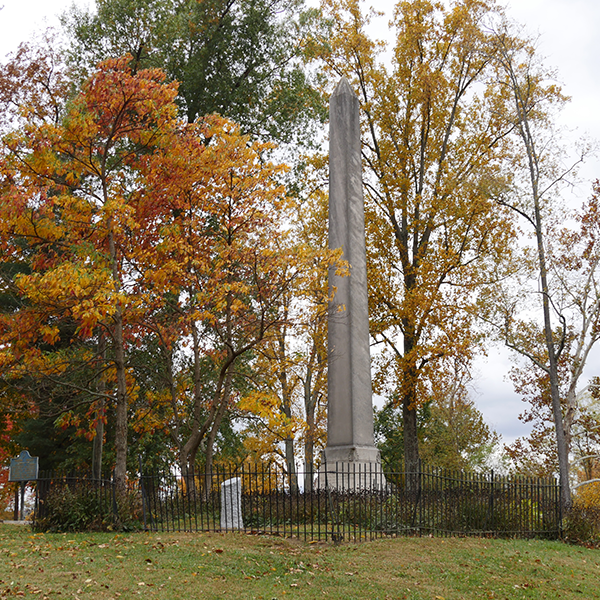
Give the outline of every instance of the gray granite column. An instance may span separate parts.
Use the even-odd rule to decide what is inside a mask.
[[[328,430],[324,460],[331,468],[336,464],[349,472],[381,472],[379,450],[374,446],[366,262],[359,109],[359,101],[344,77],[335,89],[330,101],[329,192],[329,247],[333,249],[342,248],[344,260],[350,264],[348,276],[335,275],[336,268],[331,268],[329,274],[330,293],[335,292],[329,308],[328,331]],[[361,488],[372,478],[360,475]],[[323,484],[322,468],[319,477],[319,485]]]

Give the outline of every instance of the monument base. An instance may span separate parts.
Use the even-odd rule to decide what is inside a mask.
[[[317,474],[315,485],[315,489],[326,489],[342,491],[383,490],[388,486],[382,468],[379,450],[371,446],[338,446],[324,448],[322,462]]]

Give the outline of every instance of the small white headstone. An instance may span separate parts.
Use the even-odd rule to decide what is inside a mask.
[[[224,481],[221,487],[221,529],[244,529],[242,517],[241,500],[241,479],[238,477]]]

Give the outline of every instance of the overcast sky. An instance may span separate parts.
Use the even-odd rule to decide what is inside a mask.
[[[564,127],[578,130],[573,136],[586,134],[600,141],[600,111],[597,106],[600,99],[600,80],[598,76],[600,51],[600,2],[596,0],[514,0],[506,4],[509,15],[524,26],[529,35],[539,36],[539,49],[547,65],[557,68],[564,92],[573,98],[561,117]],[[476,366],[478,374],[476,400],[486,419],[508,442],[529,430],[516,419],[524,406],[505,379],[510,366],[507,351],[492,350],[487,360],[478,360]],[[15,49],[20,42],[28,40],[33,33],[58,22],[56,17],[72,4],[72,0],[0,0],[0,40],[0,58]],[[592,180],[600,176],[600,166],[596,157],[590,161],[582,171],[583,182],[575,194],[580,200],[588,196]],[[600,374],[600,351],[588,364],[587,375]],[[377,36],[385,39],[387,19],[381,19]],[[372,3],[383,10],[394,5],[390,0]],[[86,0],[79,0],[76,4],[83,6],[94,5]]]

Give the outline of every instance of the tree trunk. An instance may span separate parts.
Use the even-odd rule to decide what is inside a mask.
[[[404,449],[404,465],[407,491],[418,491],[419,486],[420,460],[418,443],[417,412],[414,402],[411,408],[411,400],[407,399],[403,403],[403,427]]]
[[[406,319],[404,326],[404,343],[403,348],[404,354],[403,358],[404,366],[403,370],[402,397],[403,430],[404,450],[404,468],[406,476],[407,489],[414,490],[418,488],[418,484],[420,468],[420,462],[418,438],[417,407],[417,368],[413,354],[415,345],[414,330],[414,325]]]
[[[307,420],[307,432],[304,447],[305,461],[304,490],[307,492],[312,492],[313,488],[315,475],[314,466],[314,441],[312,437],[312,431],[314,431],[314,419],[310,421]]]
[[[404,459],[404,467],[406,473],[418,473],[420,466],[420,460],[418,444],[417,411],[413,404],[411,408],[411,400],[408,399],[403,402],[403,417]]]
[[[198,332],[193,324],[192,331],[194,362],[194,404],[191,431],[186,442],[180,446],[179,460],[182,473],[188,474],[194,470],[195,460],[199,446],[214,421],[219,406],[219,401],[223,387],[223,383],[233,359],[229,358],[227,363],[222,367],[214,398],[207,416],[202,420],[202,407],[203,403],[200,361],[201,352]]]
[[[314,450],[315,422],[316,400],[315,396],[311,391],[311,373],[309,368],[304,387],[304,399],[306,418],[306,430],[304,447],[305,465],[304,488],[306,492],[311,492],[313,488],[314,478]]]
[[[126,369],[124,345],[122,318],[122,312],[120,307],[115,315],[115,324],[113,336],[114,344],[115,363],[117,379],[117,395],[115,429],[115,447],[116,455],[114,476],[116,485],[120,491],[124,491],[126,486],[127,468],[128,430],[128,405],[126,375]]]
[[[128,404],[126,374],[125,346],[123,328],[123,307],[118,303],[113,318],[112,339],[117,382],[115,434],[115,449],[116,453],[114,477],[118,491],[124,491],[126,486],[127,466],[128,422]],[[120,281],[118,267],[118,258],[113,234],[110,232],[108,236],[110,257],[111,257],[113,281],[117,294],[120,290]]]
[[[295,494],[298,490],[298,478],[295,465],[294,444],[293,438],[287,437],[285,440],[285,456],[288,473],[288,477],[290,488],[290,493]]]
[[[286,324],[288,316],[287,304],[284,304],[284,322],[282,326],[277,329],[277,343],[279,354],[279,364],[278,377],[281,388],[281,404],[280,409],[283,413],[288,421],[288,423],[292,421],[292,390],[288,380],[288,365],[286,351]],[[298,481],[295,464],[294,441],[293,435],[288,434],[284,440],[286,468],[287,468],[290,491],[293,495],[298,489]]]
[[[560,394],[558,368],[558,358],[553,335],[550,312],[550,304],[545,255],[539,200],[536,195],[535,202],[536,232],[543,306],[544,324],[544,331],[549,363],[548,370],[550,381],[551,398],[557,445],[557,450],[559,465],[559,472],[561,491],[561,503],[564,510],[568,509],[571,504],[571,497],[569,475],[569,449],[565,433]]]
[[[326,363],[326,357],[321,356],[315,343],[311,353],[311,359],[307,367],[306,378],[304,381],[304,403],[306,418],[306,429],[304,449],[305,461],[305,476],[304,487],[305,491],[312,491],[315,477],[314,470],[314,447],[316,436],[316,413],[318,408],[323,378],[323,373]],[[313,388],[313,379],[315,383]]]
[[[521,104],[520,119],[520,131],[526,147],[528,156],[534,206],[534,221],[538,255],[544,322],[544,332],[548,356],[548,372],[550,380],[550,386],[553,416],[554,420],[559,464],[559,472],[561,491],[561,502],[564,510],[571,506],[571,496],[569,478],[569,450],[565,434],[560,395],[558,367],[558,353],[555,347],[550,311],[550,295],[547,278],[547,269],[544,242],[544,237],[538,184],[539,180],[539,169],[538,160],[527,114]]]
[[[214,444],[223,418],[228,406],[231,390],[233,374],[233,363],[231,363],[226,374],[225,381],[223,388],[223,392],[219,402],[219,406],[217,412],[207,439],[205,455],[205,495],[209,495],[212,485],[212,475],[214,451]]]
[[[100,414],[104,411],[99,408],[95,431],[95,435],[93,440],[92,457],[92,479],[97,480],[101,478],[102,474],[102,461],[103,449],[104,427],[104,423]],[[102,409],[104,405],[102,402]]]
[[[106,393],[106,383],[102,371],[98,377],[97,388],[100,398],[98,402],[97,419],[95,429],[95,436],[93,441],[92,458],[92,478],[97,480],[101,478],[102,474],[102,462],[104,434],[104,414],[106,402],[102,396]],[[106,357],[106,341],[103,332],[99,334],[98,350],[100,369],[103,371]]]

